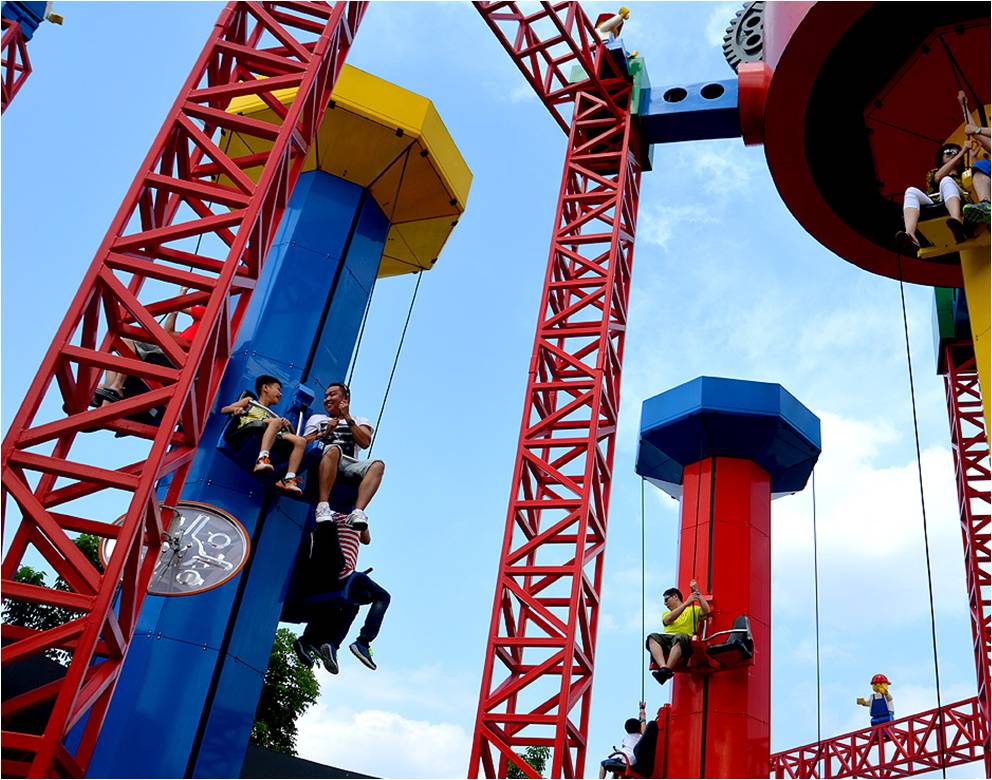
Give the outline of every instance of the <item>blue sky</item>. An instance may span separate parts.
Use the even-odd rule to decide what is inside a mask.
[[[437,264],[423,282],[375,448],[388,465],[384,483],[369,511],[375,540],[360,559],[394,597],[376,648],[376,673],[345,658],[338,678],[320,672],[322,699],[301,721],[300,755],[366,773],[395,777],[465,776],[531,345],[566,140],[474,10],[466,4],[373,3],[362,25],[348,62],[432,99],[475,176],[467,210]],[[935,706],[922,529],[898,283],[869,275],[821,248],[792,217],[776,193],[760,150],[731,139],[658,148],[642,186],[587,769],[621,740],[623,720],[635,713],[641,682],[640,481],[633,469],[641,401],[702,374],[779,382],[822,418],[824,451],[817,472],[820,577],[822,734],[835,734],[867,724],[867,711],[853,703],[876,671],[888,674],[899,716]],[[97,246],[221,8],[208,3],[64,3],[65,27],[44,26],[29,46],[35,71],[2,120],[2,420],[5,431]],[[934,374],[930,289],[906,287],[919,416],[944,703],[974,696],[975,685],[942,381]],[[773,751],[816,739],[811,500],[808,491],[773,503]],[[642,52],[656,87],[731,77],[719,41],[738,4],[633,3],[624,41]],[[401,276],[378,284],[353,383],[353,412],[376,419],[415,279]],[[660,593],[675,578],[677,502],[647,488],[647,625],[660,623]],[[665,702],[669,693],[648,679],[649,711]],[[615,6],[590,2],[591,16]]]

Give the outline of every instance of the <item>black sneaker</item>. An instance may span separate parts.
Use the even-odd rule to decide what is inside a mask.
[[[909,257],[916,257],[920,249],[920,244],[910,235],[904,231],[898,231],[895,235],[895,242],[897,250],[902,254]]]
[[[301,638],[297,638],[293,644],[293,648],[301,664],[307,668],[313,668],[315,661],[313,654],[313,648],[303,642]]]
[[[377,667],[372,657],[372,652],[370,647],[358,641],[354,641],[349,648],[354,655],[366,666],[374,671]]]
[[[663,685],[675,675],[668,667],[651,671],[652,676],[659,684]]]
[[[964,225],[960,220],[953,218],[948,218],[945,223],[952,234],[956,243],[961,243],[969,239],[969,234]]]
[[[339,667],[336,655],[337,650],[333,645],[326,643],[320,646],[319,650],[319,654],[323,662],[325,669],[331,674],[338,674]]]

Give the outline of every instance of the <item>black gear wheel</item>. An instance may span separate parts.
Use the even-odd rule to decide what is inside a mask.
[[[763,24],[764,2],[747,2],[737,13],[727,28],[722,47],[726,60],[735,73],[742,62],[755,62],[763,59]]]

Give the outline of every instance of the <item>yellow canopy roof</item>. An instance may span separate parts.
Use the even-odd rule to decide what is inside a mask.
[[[321,170],[367,188],[389,220],[390,227],[378,276],[383,277],[431,268],[466,205],[472,174],[430,100],[346,64],[336,83],[331,102],[302,170]],[[277,119],[274,113],[259,97],[247,96],[233,99],[227,111],[274,124]],[[228,138],[226,130],[221,145],[231,157],[260,152],[269,144],[252,135],[249,144],[239,132]],[[287,106],[295,95],[295,89],[273,91],[274,97]],[[260,174],[260,168],[246,170],[249,176]]]

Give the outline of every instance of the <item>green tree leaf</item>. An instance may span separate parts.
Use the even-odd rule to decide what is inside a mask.
[[[547,762],[551,754],[551,749],[547,746],[530,746],[522,753],[517,754],[540,775],[543,775],[546,768]],[[523,770],[518,767],[512,761],[507,763],[507,778],[525,778],[526,776]]]
[[[250,738],[251,743],[279,752],[296,755],[297,720],[310,706],[316,703],[319,693],[319,684],[312,670],[303,666],[297,661],[293,647],[296,636],[288,629],[280,628],[276,633]]]

